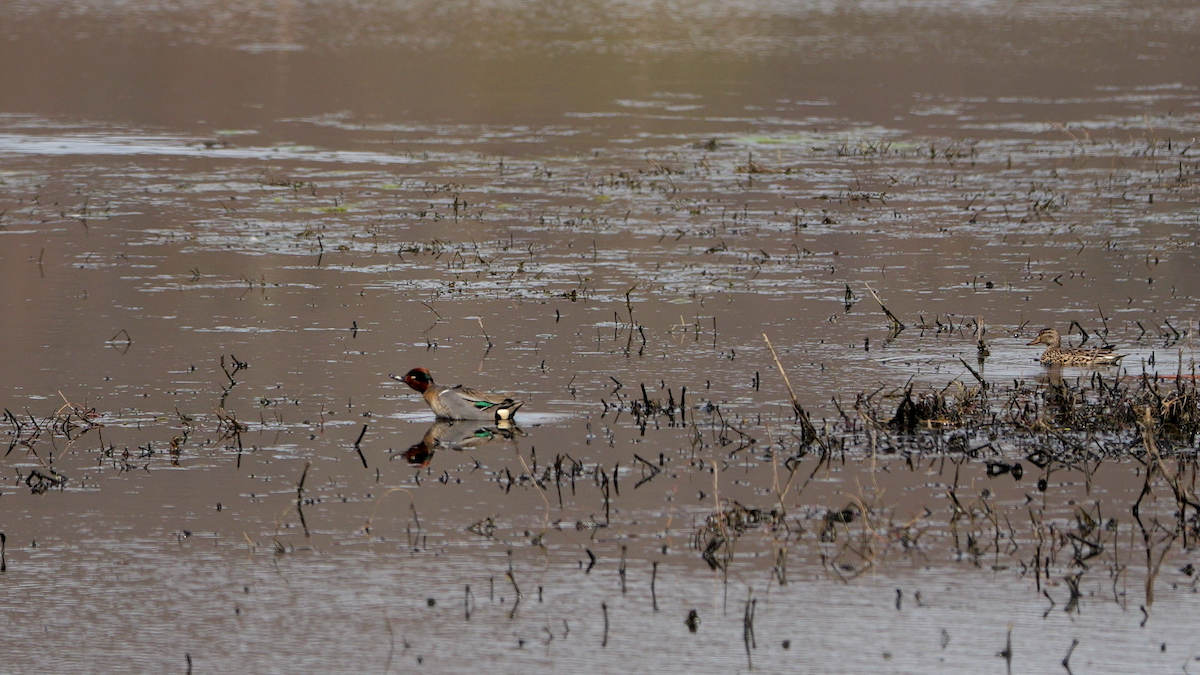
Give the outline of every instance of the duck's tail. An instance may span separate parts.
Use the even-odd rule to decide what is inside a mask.
[[[497,421],[507,421],[511,420],[519,408],[523,405],[523,401],[515,400],[510,398],[505,400],[495,409],[495,416]]]

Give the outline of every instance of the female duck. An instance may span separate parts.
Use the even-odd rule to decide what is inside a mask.
[[[409,371],[401,380],[421,394],[436,416],[443,419],[500,421],[509,420],[524,403],[508,394],[494,394],[479,392],[461,385],[449,386],[435,384],[430,372],[424,368],[416,368]]]
[[[1068,366],[1113,365],[1118,363],[1127,355],[1114,353],[1111,346],[1096,348],[1062,348],[1061,343],[1061,336],[1055,328],[1044,328],[1029,345],[1045,344],[1047,346],[1039,361],[1045,366],[1063,365]]]

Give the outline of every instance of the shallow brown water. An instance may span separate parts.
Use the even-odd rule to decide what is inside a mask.
[[[995,387],[1062,379],[1087,387],[1095,370],[1045,371],[1027,343],[1041,326],[1077,324],[1130,356],[1103,378],[1191,372],[1200,283],[1197,136],[1200,126],[1200,15],[1191,3],[810,3],[36,2],[0,5],[0,401],[8,480],[0,488],[0,530],[6,534],[4,669],[19,672],[196,672],[467,671],[540,671],[1005,672],[1010,625],[1014,672],[1059,672],[1074,639],[1073,672],[1176,670],[1196,658],[1196,551],[1163,484],[1132,514],[1146,471],[1134,444],[1104,436],[1105,459],[1036,469],[1027,459],[1045,436],[990,439],[989,462],[1024,463],[1025,476],[991,475],[976,450],[989,443],[986,430],[881,440],[854,401],[864,391],[890,416],[905,385],[965,392],[977,384],[964,361]],[[524,393],[521,429],[473,446],[475,428],[438,429],[416,393],[388,377],[422,364],[441,380]],[[786,508],[788,532],[750,526],[717,570],[703,556],[717,499],[755,509]],[[800,453],[799,431],[764,333],[817,426],[850,420],[846,446],[835,458]],[[1082,565],[1039,544],[1101,540],[1103,551]],[[644,396],[687,402],[682,416],[636,417]],[[45,426],[70,401],[98,416],[66,429]],[[868,286],[908,327],[893,335]],[[1194,439],[1181,439],[1170,450],[1194,459]],[[977,361],[979,323],[991,355]],[[418,444],[444,430],[430,457]],[[858,508],[850,524],[829,519]]]

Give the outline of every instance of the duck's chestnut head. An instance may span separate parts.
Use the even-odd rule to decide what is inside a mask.
[[[407,373],[403,379],[405,383],[418,392],[424,393],[434,382],[430,372],[424,368],[414,368]]]

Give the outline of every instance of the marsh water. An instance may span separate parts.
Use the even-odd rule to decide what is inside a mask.
[[[1013,417],[1064,386],[1090,397],[1123,386],[1191,387],[1200,289],[1200,8],[1176,2],[559,2],[14,0],[0,4],[0,361],[3,447],[0,672],[699,672],[1053,673],[1164,672],[1199,668],[1196,513],[1170,486],[1195,477],[1195,434],[1160,439],[1175,468],[1160,471],[1140,434]],[[440,382],[521,394],[519,427],[436,423],[417,393],[391,378],[422,365]],[[1028,343],[1043,326],[1056,326],[1072,345],[1114,344],[1126,356],[1120,367],[1045,369]],[[994,424],[929,420],[901,434],[889,422],[906,393],[983,404]],[[1060,440],[1076,460],[1049,459]]]

